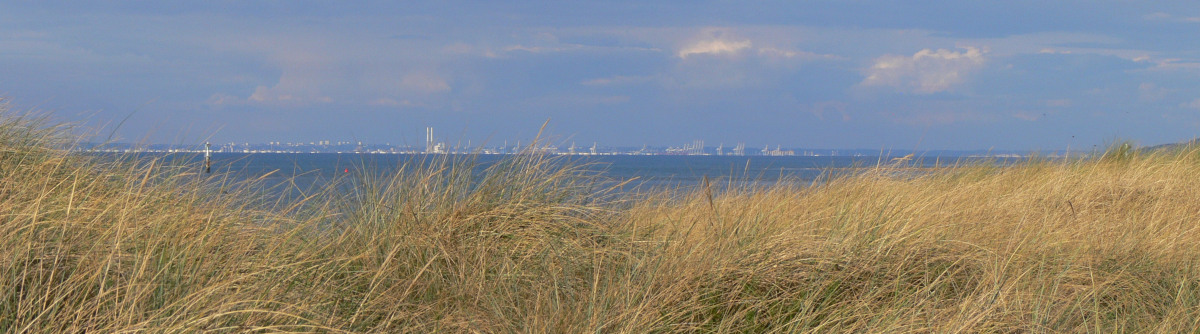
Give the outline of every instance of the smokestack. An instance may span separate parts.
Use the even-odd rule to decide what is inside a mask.
[[[428,153],[432,153],[433,147],[433,131],[432,127],[427,127],[426,130],[427,130],[426,139],[426,145],[425,152]]]

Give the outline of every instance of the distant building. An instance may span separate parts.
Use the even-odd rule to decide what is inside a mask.
[[[766,156],[795,156],[795,150],[782,150],[777,144],[777,148],[773,150],[769,149],[769,146],[764,147],[762,154]]]

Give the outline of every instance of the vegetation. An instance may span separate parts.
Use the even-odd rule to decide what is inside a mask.
[[[1191,332],[1200,326],[1200,151],[1144,152],[1120,146],[1102,158],[1071,162],[1034,160],[1011,166],[959,166],[912,173],[899,166],[870,168],[813,185],[783,184],[772,187],[608,195],[601,175],[542,156],[519,156],[473,176],[470,158],[409,166],[390,176],[362,172],[355,181],[313,192],[277,188],[293,201],[281,201],[219,176],[211,177],[155,159],[111,158],[72,153],[62,129],[26,116],[5,113],[0,124],[0,299],[0,332],[435,332]]]

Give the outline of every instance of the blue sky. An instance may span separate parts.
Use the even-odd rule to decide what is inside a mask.
[[[419,144],[426,126],[434,126],[443,140],[475,142],[530,139],[546,119],[556,140],[617,146],[680,145],[699,138],[709,144],[825,148],[1046,150],[1090,147],[1120,138],[1148,145],[1188,140],[1200,134],[1200,3],[1116,1],[844,1],[605,1],[500,2],[482,1],[398,2],[220,1],[202,3],[104,1],[97,4],[55,1],[0,3],[0,94],[17,110],[48,110],[59,120],[80,123],[105,137],[111,131],[124,141],[163,143],[347,140]]]

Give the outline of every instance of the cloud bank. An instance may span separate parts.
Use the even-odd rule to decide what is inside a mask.
[[[711,54],[715,55],[724,54],[735,54],[751,46],[751,42],[748,40],[733,41],[729,40],[714,39],[710,40],[701,41],[681,49],[678,53],[678,58],[686,59],[692,55],[696,55]]]
[[[893,55],[885,55],[877,58],[872,66],[865,71],[866,78],[861,82],[861,86],[883,86],[892,87],[902,91],[920,94],[930,94],[949,90],[965,82],[970,74],[982,68],[986,60],[985,51],[972,47],[966,47],[965,51],[959,52],[943,49],[936,50],[924,49],[911,56]]]

